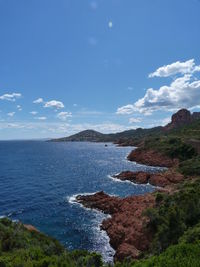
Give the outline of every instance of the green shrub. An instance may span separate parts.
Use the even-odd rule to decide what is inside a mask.
[[[172,246],[171,246],[164,252],[158,256],[154,256],[146,260],[143,260],[138,262],[132,263],[131,267],[200,267],[200,260],[199,262],[200,256],[200,245],[198,244],[180,244]]]
[[[69,252],[56,240],[45,235],[41,233],[35,232],[31,232],[25,229],[23,225],[19,223],[15,223],[11,221],[6,218],[0,220],[0,267],[101,267],[103,264],[101,258],[101,256],[95,253],[90,253],[86,251],[79,251]]]
[[[151,228],[154,234],[154,238],[152,246],[152,251],[155,253],[160,253],[165,249],[172,244],[176,244],[180,238],[188,228],[193,226],[200,222],[200,182],[196,180],[196,182],[192,184],[186,185],[178,192],[172,195],[166,196],[163,202],[161,202],[160,206],[156,208],[147,210],[146,214],[150,219],[149,227]]]
[[[184,161],[180,163],[179,170],[181,173],[187,176],[190,175],[196,175],[200,176],[200,157],[195,157],[195,158]]]
[[[162,136],[163,137],[149,138],[145,140],[145,145],[144,145],[146,149],[152,149],[157,150],[162,153],[173,159],[176,158],[177,158],[181,161],[187,160],[197,156],[197,152],[195,150],[191,145],[187,144],[180,138],[176,137],[172,137]]]

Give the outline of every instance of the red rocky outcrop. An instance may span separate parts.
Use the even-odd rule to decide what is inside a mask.
[[[172,115],[171,121],[168,125],[164,127],[165,130],[169,130],[192,123],[194,121],[200,119],[200,112],[195,112],[191,114],[190,110],[184,109],[179,110],[179,111]]]
[[[114,178],[119,179],[123,181],[127,180],[138,184],[146,184],[148,183],[155,186],[164,187],[169,185],[176,184],[182,181],[183,181],[184,177],[182,174],[176,172],[172,169],[169,169],[168,171],[157,173],[149,173],[141,171],[137,172],[133,172],[129,171],[121,172],[120,174],[113,176]]]
[[[166,167],[172,167],[175,163],[175,161],[174,161],[168,157],[156,151],[152,150],[146,150],[138,148],[138,149],[132,151],[128,156],[128,160],[137,162],[137,163],[151,166]]]
[[[141,252],[147,250],[152,239],[152,235],[149,231],[146,225],[149,219],[142,213],[148,208],[154,207],[155,203],[155,197],[151,194],[147,194],[139,196],[133,196],[122,198],[107,195],[103,192],[100,192],[93,195],[81,196],[82,195],[77,196],[77,202],[82,203],[85,207],[94,208],[102,211],[111,215],[111,218],[105,219],[102,223],[101,228],[106,231],[110,239],[110,243],[112,247],[116,250],[115,259],[120,261],[125,259],[127,257],[138,258]]]
[[[140,171],[136,172],[128,171],[124,171],[119,174],[113,176],[113,178],[120,179],[122,181],[130,181],[134,183],[141,184],[147,184],[150,178],[150,174],[146,172]]]

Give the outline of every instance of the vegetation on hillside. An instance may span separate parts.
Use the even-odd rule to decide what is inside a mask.
[[[38,232],[32,231],[27,231],[22,224],[13,222],[6,218],[0,219],[0,267],[5,267],[66,267],[91,266],[98,267],[102,266],[101,256],[95,253],[90,253],[86,251],[76,251],[70,252],[65,249],[58,241],[43,234]]]
[[[150,220],[149,226],[154,234],[154,239],[152,245],[152,253],[160,253],[164,250],[171,245],[176,244],[181,240],[196,242],[198,240],[190,239],[189,235],[193,233],[191,229],[197,226],[196,231],[199,230],[200,216],[200,181],[199,179],[193,182],[187,183],[179,190],[172,195],[163,195],[163,200],[159,192],[157,199],[158,208],[156,208],[147,210],[146,213]]]
[[[0,266],[3,267],[109,267],[110,265],[102,262],[100,255],[83,251],[77,251],[69,252],[62,247],[57,241],[42,234],[35,232],[31,232],[25,229],[22,224],[12,222],[5,218],[0,220]],[[152,256],[146,259],[135,261],[128,260],[123,263],[116,263],[113,267],[161,267],[165,266],[170,267],[199,267],[200,247],[199,239],[200,235],[200,226],[198,225],[193,228],[189,228],[182,237],[177,245],[172,245],[159,255]]]

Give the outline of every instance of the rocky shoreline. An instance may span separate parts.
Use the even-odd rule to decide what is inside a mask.
[[[128,171],[122,172],[119,174],[113,176],[113,178],[118,179],[122,181],[129,181],[133,183],[140,184],[149,184],[158,187],[168,187],[183,181],[184,177],[184,176],[172,169],[169,169],[169,170],[157,173],[150,173],[141,171],[137,172]]]
[[[109,218],[102,221],[101,229],[106,231],[110,239],[110,243],[116,252],[114,258],[115,261],[122,261],[126,258],[138,259],[143,252],[148,251],[150,245],[153,237],[153,233],[147,227],[149,219],[144,214],[145,210],[156,206],[155,192],[137,196],[131,196],[123,198],[107,195],[102,191],[91,195],[79,195],[76,197],[76,201],[85,207],[99,210],[112,216]],[[170,169],[156,173],[150,173],[141,171],[137,172],[126,171],[113,176],[113,178],[140,184],[150,184],[156,187],[158,187],[157,190],[169,193],[174,189],[175,185],[183,181],[185,177],[174,170],[178,163],[177,159],[173,161],[169,158],[152,150],[148,151],[138,148],[128,155],[127,159],[131,161],[135,161],[138,163],[152,166],[167,167]]]
[[[101,229],[106,231],[110,239],[110,245],[114,248],[116,252],[113,260],[121,261],[128,257],[138,259],[142,251],[146,251],[149,247],[149,245],[152,239],[152,234],[145,226],[149,219],[145,216],[143,216],[143,212],[148,208],[155,206],[155,196],[152,194],[147,194],[139,196],[133,196],[122,198],[110,196],[101,191],[93,195],[81,195],[77,196],[77,201],[86,207],[100,210],[105,213],[111,215],[111,218],[106,219],[102,221]]]
[[[146,150],[142,148],[137,148],[130,153],[127,158],[131,161],[137,162],[137,163],[146,165],[158,167],[165,167],[170,168],[178,164],[178,160],[173,160],[166,156],[156,151],[152,150]]]

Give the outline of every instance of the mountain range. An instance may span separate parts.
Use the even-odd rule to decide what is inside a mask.
[[[196,112],[192,113],[186,109],[180,109],[179,111],[172,115],[170,123],[163,127],[161,126],[146,129],[140,128],[127,130],[122,132],[107,134],[100,133],[91,129],[85,130],[70,136],[56,139],[52,139],[49,141],[58,142],[72,142],[77,141],[98,142],[112,142],[117,143],[121,145],[132,145],[137,143],[137,140],[141,140],[143,138],[147,136],[153,136],[174,131],[186,125],[192,125],[196,121],[200,119],[200,112]]]

